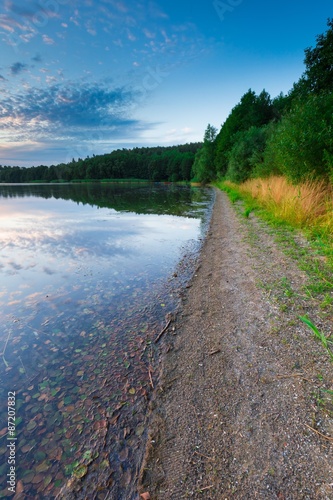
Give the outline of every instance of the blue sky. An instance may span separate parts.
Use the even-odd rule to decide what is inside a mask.
[[[198,1],[167,0],[2,0],[0,8],[0,164],[27,166],[43,164],[48,165],[108,152],[114,149],[140,146],[171,145],[202,140],[208,122],[219,128],[232,108],[249,88],[259,93],[264,88],[274,97],[281,92],[287,93],[303,72],[304,48],[316,45],[316,35],[326,32],[327,17],[332,17],[332,1],[309,2],[299,1],[220,0]]]

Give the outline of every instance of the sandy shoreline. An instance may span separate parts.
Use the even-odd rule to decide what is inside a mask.
[[[224,193],[217,191],[210,228],[200,256],[198,269],[193,278],[176,319],[161,341],[162,358],[160,383],[153,403],[147,455],[143,468],[140,492],[149,492],[150,498],[158,500],[194,498],[218,500],[232,498],[303,499],[333,499],[333,443],[312,430],[309,426],[327,436],[333,436],[333,420],[329,405],[319,404],[316,395],[326,388],[332,389],[333,369],[323,349],[298,319],[298,315],[307,313],[317,319],[318,304],[305,300],[302,288],[308,277],[280,249],[264,226],[254,217],[247,219],[238,216]],[[329,329],[332,323],[320,317],[322,329]]]

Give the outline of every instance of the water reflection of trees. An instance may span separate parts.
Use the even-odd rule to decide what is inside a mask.
[[[36,184],[0,185],[0,198],[40,197],[46,199],[57,199],[70,200],[80,204],[113,209],[117,211],[133,212],[143,214],[152,213],[196,217],[200,217],[202,213],[200,207],[204,210],[208,200],[212,195],[211,190],[207,188],[197,188],[185,186],[163,185],[148,183],[115,184],[109,183],[76,183],[72,184]]]

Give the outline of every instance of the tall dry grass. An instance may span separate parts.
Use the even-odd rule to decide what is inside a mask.
[[[240,193],[249,194],[255,199],[265,208],[271,212],[275,218],[286,221],[296,227],[312,229],[333,238],[333,191],[332,186],[323,181],[308,181],[298,185],[292,185],[283,177],[272,177],[265,179],[252,179],[245,182],[239,186]]]

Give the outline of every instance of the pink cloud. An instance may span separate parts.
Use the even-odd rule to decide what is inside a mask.
[[[55,41],[51,38],[46,35],[42,35],[43,42],[48,45],[52,45],[55,44]]]

